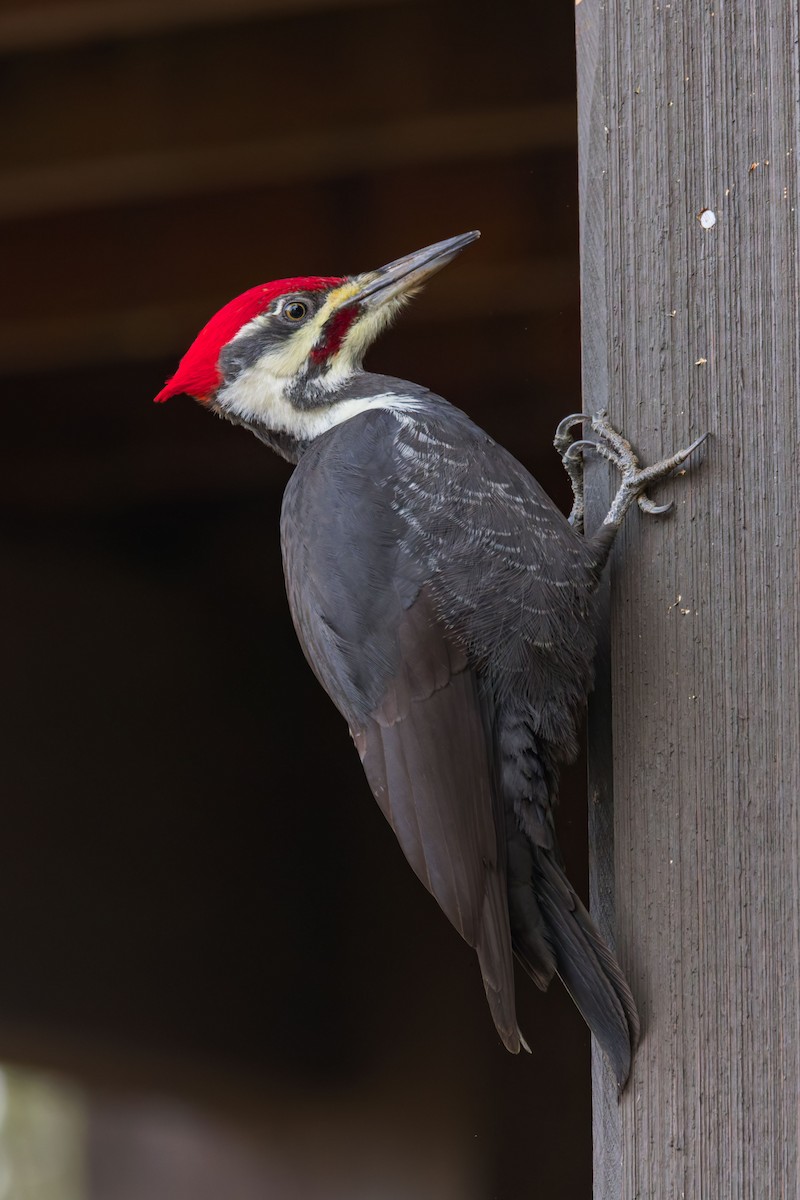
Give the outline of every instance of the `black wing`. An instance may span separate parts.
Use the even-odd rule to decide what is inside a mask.
[[[287,490],[281,522],[289,603],[300,642],[317,677],[348,721],[371,787],[410,864],[460,933],[477,951],[493,1017],[505,1045],[514,1052],[521,1046],[514,1005],[512,954],[506,895],[505,840],[494,787],[490,745],[476,679],[464,650],[445,629],[431,604],[425,563],[408,552],[408,519],[397,502],[396,419],[388,412],[374,412],[352,419],[323,436],[304,454]]]

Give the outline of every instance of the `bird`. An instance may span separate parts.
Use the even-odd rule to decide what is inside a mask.
[[[411,867],[477,957],[491,1015],[502,1043],[512,1054],[528,1048],[516,1015],[514,959],[543,991],[557,974],[598,1041],[621,1089],[628,1078],[640,1031],[636,1004],[619,964],[566,876],[555,827],[559,770],[577,754],[580,722],[592,681],[598,582],[625,514],[636,500],[646,512],[660,512],[645,490],[674,471],[703,440],[646,469],[604,414],[572,414],[560,424],[555,439],[574,488],[573,511],[566,517],[523,465],[459,409],[421,385],[364,370],[366,350],[427,280],[480,236],[476,230],[426,246],[373,271],[347,276],[299,276],[258,285],[236,297],[210,318],[155,399],[159,403],[182,394],[251,433],[294,466],[283,496],[280,531],[287,596],[297,637],[314,674],[348,725],[370,787]],[[593,449],[609,460],[622,479],[606,521],[588,537],[583,530],[583,459]],[[587,422],[596,437],[574,440],[572,429]]]

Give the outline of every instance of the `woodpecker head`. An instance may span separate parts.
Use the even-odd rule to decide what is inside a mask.
[[[182,359],[177,371],[155,398],[159,403],[179,394],[187,394],[232,420],[305,440],[312,438],[342,418],[336,407],[348,401],[347,381],[359,373],[367,348],[424,282],[479,236],[479,232],[470,232],[427,247],[369,273],[348,277],[298,277],[260,285],[234,298],[210,319]]]

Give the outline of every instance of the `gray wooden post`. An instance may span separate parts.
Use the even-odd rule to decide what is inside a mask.
[[[644,1034],[630,1084],[619,1105],[602,1062],[595,1060],[595,1197],[601,1200],[766,1200],[798,1197],[798,1101],[800,1097],[800,346],[800,84],[797,0],[686,0],[641,4],[618,0],[577,0],[577,21],[585,406],[606,407],[648,463],[710,429],[705,464],[659,491],[675,494],[675,514],[662,520],[631,513],[615,552],[611,585],[610,656],[600,671],[590,730],[592,898],[600,920],[615,927],[618,951],[640,1005]],[[603,466],[590,477],[593,513],[603,508],[608,480]]]

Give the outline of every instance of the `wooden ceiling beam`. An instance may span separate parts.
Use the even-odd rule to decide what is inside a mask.
[[[204,298],[98,311],[82,311],[18,320],[4,320],[0,328],[0,372],[5,374],[124,361],[154,359],[180,353],[202,323],[226,297],[210,296]],[[482,316],[548,312],[573,306],[577,300],[574,262],[566,257],[493,264],[477,269],[464,266],[457,281],[449,283],[445,274],[421,305],[410,307],[404,320],[444,321],[461,320]]]
[[[340,10],[398,3],[402,0],[187,0],[50,0],[27,0],[4,8],[0,14],[0,54],[24,53],[108,40],[125,40],[173,30],[236,22],[254,18],[277,18],[324,10]]]
[[[147,150],[80,161],[59,162],[0,170],[0,220],[197,194],[216,193],[257,186],[319,180],[422,164],[487,159],[574,145],[576,138],[574,107],[569,101],[450,113],[426,114],[418,117],[335,128],[308,129],[285,136],[220,145]]]

